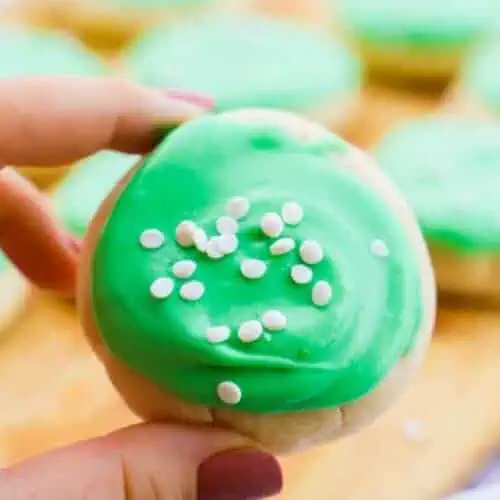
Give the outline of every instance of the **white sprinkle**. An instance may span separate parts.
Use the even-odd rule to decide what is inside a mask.
[[[207,328],[205,332],[205,336],[209,342],[215,344],[224,342],[228,340],[230,336],[230,330],[228,326],[223,325],[221,326],[216,326]]]
[[[164,277],[156,279],[151,285],[150,288],[150,292],[153,297],[157,299],[164,299],[168,297],[172,292],[174,288],[174,281],[170,278],[166,278]]]
[[[270,251],[272,255],[277,256],[282,255],[294,250],[296,245],[295,241],[291,238],[283,238],[278,240],[270,246]]]
[[[260,322],[256,320],[251,320],[241,324],[238,331],[238,336],[241,341],[245,343],[251,343],[259,339],[263,332],[263,328]]]
[[[388,257],[389,254],[389,250],[386,244],[383,240],[379,239],[376,239],[372,241],[371,246],[371,251],[375,256],[383,258]]]
[[[201,252],[205,252],[207,248],[208,240],[207,236],[204,230],[199,228],[194,231],[193,238],[193,240],[194,244],[199,251]]]
[[[409,419],[404,422],[403,427],[403,432],[406,438],[413,440],[419,441],[424,438],[423,425],[421,421],[414,419]]]
[[[240,269],[243,276],[249,279],[260,279],[265,274],[267,267],[266,263],[260,260],[256,259],[246,259],[242,261]]]
[[[238,230],[238,224],[236,220],[228,216],[222,216],[217,219],[216,223],[216,227],[217,231],[221,234],[235,234]]]
[[[287,323],[287,319],[285,315],[281,312],[277,310],[269,310],[263,314],[262,318],[262,322],[265,328],[272,331],[277,331],[282,330],[286,327]]]
[[[194,245],[194,237],[197,227],[195,223],[191,221],[183,221],[177,226],[176,231],[176,242],[183,247],[190,247]]]
[[[143,231],[140,237],[140,243],[144,248],[149,249],[155,249],[159,248],[164,244],[165,238],[162,232],[156,229],[148,229]]]
[[[206,251],[207,254],[209,258],[216,260],[220,259],[224,257],[224,253],[221,249],[219,245],[219,237],[214,237],[209,240],[207,244]]]
[[[284,229],[284,224],[279,214],[275,213],[266,213],[261,220],[261,228],[264,233],[268,236],[274,238],[280,236]]]
[[[331,301],[332,297],[332,288],[328,282],[324,281],[318,281],[314,286],[312,292],[312,300],[315,305],[320,307],[325,306]]]
[[[191,281],[184,284],[180,289],[180,294],[181,298],[187,301],[196,301],[200,299],[203,295],[205,291],[205,286],[201,282],[197,281]]]
[[[196,262],[189,260],[182,260],[175,263],[172,269],[172,273],[178,278],[183,279],[188,279],[193,275],[196,270],[197,266]]]
[[[250,209],[250,202],[248,198],[237,196],[239,197],[234,197],[229,200],[226,205],[226,214],[234,219],[238,220],[246,216]]]
[[[229,381],[221,382],[217,387],[217,394],[220,400],[225,403],[229,405],[236,405],[241,401],[242,397],[242,392],[239,386],[233,382]]]
[[[283,205],[282,210],[282,217],[286,224],[291,225],[298,225],[302,221],[304,214],[302,206],[295,202],[288,202]]]
[[[236,251],[238,247],[239,242],[236,236],[232,234],[224,234],[218,238],[218,246],[221,251],[226,255],[230,254]]]
[[[313,265],[318,263],[322,261],[324,256],[323,250],[320,244],[313,240],[305,240],[300,247],[299,252],[301,259],[307,264]]]
[[[302,265],[294,265],[291,270],[291,277],[294,282],[298,284],[307,284],[311,282],[313,277],[313,272],[309,267]]]

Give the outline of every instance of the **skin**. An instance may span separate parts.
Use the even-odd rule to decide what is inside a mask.
[[[65,500],[97,498],[101,500],[128,499],[210,500],[222,497],[232,499],[262,498],[277,493],[281,487],[281,471],[275,458],[259,449],[249,440],[234,432],[166,423],[144,424],[48,453],[0,471],[0,490],[3,496],[12,500],[39,499]],[[53,79],[38,78],[0,81],[0,163],[10,165],[67,163],[104,148],[134,153],[147,153],[155,144],[159,128],[169,127],[198,115],[212,106],[210,99],[187,92],[149,90],[116,80],[63,78]],[[73,296],[80,244],[69,237],[49,213],[45,197],[11,168],[0,166],[0,247],[32,282],[42,288]]]

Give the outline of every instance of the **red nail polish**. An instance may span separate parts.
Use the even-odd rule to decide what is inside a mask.
[[[262,451],[254,449],[245,449],[225,452],[212,456],[199,466],[198,473],[198,500],[249,500],[259,498],[267,498],[277,494],[281,491],[283,482],[281,467],[275,457]]]
[[[168,96],[173,99],[185,101],[190,103],[201,107],[207,110],[210,110],[214,107],[215,103],[214,99],[206,95],[201,94],[193,91],[182,89],[169,88],[167,91]]]

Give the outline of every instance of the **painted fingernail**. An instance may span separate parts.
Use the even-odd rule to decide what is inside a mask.
[[[200,107],[207,110],[211,110],[215,104],[215,100],[207,95],[202,94],[192,91],[181,89],[169,88],[166,92],[170,98],[183,101]]]
[[[262,451],[254,449],[245,449],[224,452],[211,457],[201,464],[198,470],[198,500],[246,500],[267,498],[277,494],[281,491],[283,482],[281,467],[275,457]]]

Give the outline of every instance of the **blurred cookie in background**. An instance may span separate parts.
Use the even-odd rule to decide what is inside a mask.
[[[399,0],[335,0],[335,15],[343,22],[346,35],[356,44],[368,66],[376,74],[392,77],[439,80],[447,79],[456,72],[468,51],[480,40],[494,30],[500,11],[500,3],[496,0],[417,0],[406,2]]]
[[[145,30],[158,24],[175,21],[202,12],[219,4],[220,0],[47,0],[50,4],[43,15],[45,21],[54,26],[70,30],[92,48],[106,54],[115,54]]]
[[[119,153],[111,151],[101,151],[76,164],[69,173],[51,193],[51,203],[56,215],[68,231],[80,238],[85,236],[88,226],[99,206],[118,182],[139,159],[139,156]]]
[[[439,287],[443,292],[456,296],[474,296],[480,298],[500,298],[500,216],[499,203],[500,181],[500,127],[490,120],[435,115],[409,121],[393,128],[373,150],[379,164],[391,177],[412,205],[431,250]]]
[[[214,98],[218,112],[243,107],[262,107],[294,111],[314,119],[342,133],[358,101],[362,82],[362,71],[358,60],[344,44],[333,38],[325,31],[263,16],[229,16],[209,16],[201,20],[184,22],[170,27],[159,27],[144,34],[125,52],[122,63],[122,70],[137,82],[150,86],[184,88],[207,94]]]
[[[8,261],[4,255],[0,252],[0,340],[1,342],[2,333],[22,312],[26,304],[29,294],[30,287],[27,281]]]
[[[455,113],[473,116],[482,116],[496,118],[500,117],[500,37],[496,36],[482,44],[469,54],[455,82],[453,82],[445,99],[444,108]]]

